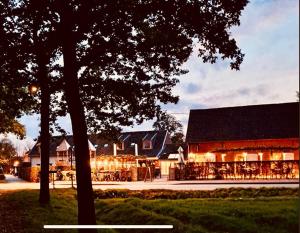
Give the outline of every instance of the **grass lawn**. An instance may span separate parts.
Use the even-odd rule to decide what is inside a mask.
[[[118,231],[112,230],[99,230],[99,232],[176,232],[180,233],[193,232],[251,233],[257,232],[268,233],[294,233],[298,232],[299,197],[292,195],[290,196],[243,198],[194,198],[170,200],[164,199],[158,199],[150,200],[135,198],[120,198],[96,199],[95,201],[97,220],[97,224],[173,224],[175,229],[169,230],[127,230],[123,229]],[[62,231],[56,230],[42,229],[44,224],[76,224],[77,219],[76,199],[75,191],[70,189],[59,189],[55,190],[51,190],[51,205],[42,207],[38,203],[38,190],[29,190],[9,192],[0,192],[0,233],[9,232],[24,232],[28,233],[41,232],[76,232],[76,230]]]

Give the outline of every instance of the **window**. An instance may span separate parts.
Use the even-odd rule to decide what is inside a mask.
[[[276,160],[274,161],[278,160],[282,160],[282,153],[277,152],[273,152],[271,155],[271,160]]]
[[[246,160],[247,161],[258,161],[258,154],[254,154],[253,152],[253,154],[249,153],[248,155],[247,153]]]
[[[149,140],[144,140],[143,143],[143,149],[152,149],[152,142]]]
[[[199,148],[198,144],[190,144],[189,147],[189,152],[191,153],[195,153],[199,152]]]
[[[115,144],[117,145],[117,150],[124,150],[124,142],[119,143]]]
[[[216,155],[212,153],[206,152],[208,153],[205,153],[204,157],[206,162],[216,162]]]
[[[294,153],[283,153],[283,160],[294,160]]]

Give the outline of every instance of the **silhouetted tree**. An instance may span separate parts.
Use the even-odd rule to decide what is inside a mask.
[[[156,120],[153,125],[153,128],[156,130],[164,130],[168,131],[171,137],[171,139],[172,143],[179,144],[184,143],[183,125],[173,116],[172,115],[167,113],[168,112],[163,112],[159,113]]]
[[[204,62],[214,63],[218,58],[225,59],[230,59],[230,68],[238,70],[244,56],[229,33],[230,28],[239,24],[239,18],[248,0],[183,1],[164,1],[154,0],[138,1],[126,0],[122,1],[78,0],[44,0],[42,14],[48,14],[47,24],[52,26],[48,28],[57,32],[56,37],[52,41],[58,41],[59,45],[57,49],[63,55],[63,75],[61,81],[63,85],[64,94],[61,99],[60,108],[61,114],[68,110],[71,116],[75,147],[78,209],[78,224],[96,224],[92,188],[90,162],[87,135],[87,125],[95,132],[118,129],[120,126],[141,123],[145,120],[154,118],[161,111],[160,104],[177,103],[178,97],[172,95],[172,89],[178,82],[177,76],[188,72],[180,67],[189,57],[195,45],[198,45],[198,53]],[[28,0],[24,4],[35,2]],[[65,100],[68,108],[63,105]]]
[[[88,126],[97,131],[120,125],[129,125],[153,118],[160,109],[159,103],[174,103],[178,102],[178,97],[172,95],[171,91],[178,81],[176,77],[187,72],[179,67],[187,60],[191,53],[194,45],[199,44],[199,56],[206,62],[215,63],[218,57],[224,59],[231,59],[230,65],[232,69],[238,69],[243,59],[243,55],[237,46],[235,40],[231,38],[228,29],[235,25],[239,25],[239,17],[247,1],[158,1],[57,1],[57,12],[60,17],[59,27],[62,44],[62,52],[64,59],[64,83],[66,99],[71,117],[74,136],[77,173],[79,224],[94,224],[94,220],[88,148],[86,131]]]
[[[3,25],[2,32],[4,36],[5,47],[3,52],[8,54],[5,61],[7,65],[4,67],[3,80],[4,85],[10,85],[14,91],[15,86],[21,88],[27,98],[38,101],[40,98],[41,128],[41,164],[40,195],[39,199],[40,203],[45,204],[49,203],[50,196],[49,191],[49,142],[50,138],[49,131],[50,91],[48,73],[48,69],[50,62],[50,58],[54,49],[49,42],[48,38],[49,31],[46,22],[47,10],[42,11],[44,6],[42,1],[37,1],[22,5],[23,9],[19,7],[19,3],[14,1],[4,1],[1,6],[7,8],[1,10]],[[35,105],[29,105],[17,98],[12,99],[14,94],[10,91],[4,100],[10,102],[6,104],[9,108],[12,102],[19,104],[15,109],[20,113],[25,109],[34,109]],[[36,96],[30,95],[32,84],[35,84],[37,91]],[[39,112],[36,109],[32,112]]]
[[[11,132],[21,137],[25,137],[25,129],[23,125],[18,122],[16,118],[19,118],[23,112],[28,112],[32,107],[34,102],[32,97],[29,96],[27,90],[26,86],[27,84],[23,75],[19,73],[19,69],[23,69],[24,65],[21,57],[17,54],[18,50],[11,45],[15,43],[15,34],[8,34],[5,28],[6,20],[9,10],[8,5],[8,1],[4,1],[0,3],[0,49],[1,53],[0,66],[0,133],[6,133]],[[23,76],[16,82],[14,77]]]

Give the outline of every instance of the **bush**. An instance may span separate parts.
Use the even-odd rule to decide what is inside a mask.
[[[227,189],[219,189],[207,191],[208,190],[190,191],[178,191],[161,189],[153,190],[135,190],[121,189],[99,190],[94,190],[94,198],[97,199],[120,198],[129,198],[152,199],[174,199],[201,198],[248,198],[265,197],[288,196],[298,196],[299,192],[299,188],[262,188],[258,189],[252,188],[231,188]]]
[[[4,174],[0,174],[0,180],[4,180],[5,179],[5,175]]]

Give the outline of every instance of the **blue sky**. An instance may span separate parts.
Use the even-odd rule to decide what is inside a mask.
[[[189,73],[179,78],[180,82],[174,89],[174,94],[180,95],[180,102],[176,105],[167,105],[163,107],[170,113],[174,113],[178,120],[182,122],[186,131],[189,109],[222,107],[244,105],[289,102],[297,101],[296,92],[299,88],[299,0],[258,0],[250,2],[242,13],[241,21],[241,25],[232,29],[231,31],[239,46],[245,54],[245,58],[240,71],[231,71],[226,61],[220,61],[215,64],[203,64],[194,52],[184,67],[189,69]],[[23,116],[20,121],[26,126],[28,136],[34,138],[38,136],[39,132],[39,121],[38,116]],[[123,129],[127,131],[151,129],[152,122],[143,123],[145,124]],[[69,132],[71,132],[70,119],[59,119],[60,124]]]

